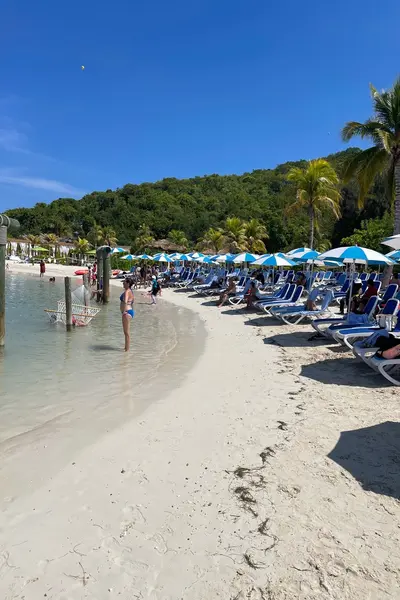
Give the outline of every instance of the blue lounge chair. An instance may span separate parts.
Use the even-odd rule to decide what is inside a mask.
[[[293,307],[291,311],[286,312],[282,312],[279,316],[285,323],[290,324],[299,324],[303,319],[315,317],[315,316],[328,313],[330,311],[329,307],[333,300],[333,291],[327,291],[324,296],[320,308],[316,310],[306,310],[303,306],[303,309],[297,307]]]
[[[370,326],[346,328],[336,330],[333,334],[334,339],[339,343],[344,344],[351,350],[355,342],[365,338],[367,338],[380,329],[380,325],[376,322]],[[379,315],[394,316],[398,313],[400,305],[400,301],[395,299],[390,299],[380,313]]]

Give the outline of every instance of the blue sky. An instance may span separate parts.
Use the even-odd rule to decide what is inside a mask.
[[[0,6],[0,210],[63,197],[80,197],[87,192],[169,177],[187,177],[212,173],[239,173],[260,168],[271,168],[284,161],[322,156],[343,148],[338,132],[346,120],[367,118],[370,112],[369,81],[379,88],[390,87],[398,73],[398,25],[400,18],[400,1],[386,0],[378,6],[375,0],[314,0],[271,2],[264,0],[179,0],[140,2],[136,0],[55,2],[24,0],[15,3],[5,0]]]

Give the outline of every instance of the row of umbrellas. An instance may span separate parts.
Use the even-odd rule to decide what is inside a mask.
[[[131,261],[138,260],[150,260],[158,262],[171,263],[177,261],[195,261],[201,264],[216,264],[229,263],[240,264],[247,263],[253,266],[276,267],[290,267],[298,264],[311,263],[334,267],[349,263],[359,263],[377,265],[391,264],[400,259],[400,235],[399,237],[399,249],[384,255],[376,251],[356,246],[340,247],[321,253],[306,247],[295,249],[287,253],[266,254],[261,256],[246,252],[237,255],[227,254],[208,256],[198,252],[192,252],[187,254],[175,253],[171,254],[159,253],[153,256],[146,254],[134,255],[128,254],[120,258]],[[112,254],[124,252],[123,248],[114,248]]]

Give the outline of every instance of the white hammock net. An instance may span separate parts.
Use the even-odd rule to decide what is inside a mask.
[[[89,305],[89,292],[83,285],[72,292],[72,315],[73,325],[80,326],[87,326],[98,313],[100,309]],[[57,310],[46,310],[52,322],[66,324],[66,309],[65,300],[59,300],[57,304]]]

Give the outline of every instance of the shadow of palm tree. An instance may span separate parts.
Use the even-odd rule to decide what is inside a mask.
[[[374,371],[363,363],[356,361],[353,356],[321,360],[320,361],[302,366],[300,375],[316,381],[323,384],[372,388],[383,387],[389,387],[387,382]]]
[[[360,429],[341,432],[338,442],[328,456],[332,460],[348,471],[362,486],[364,490],[391,497],[400,500],[400,423],[387,421],[370,427]]]

